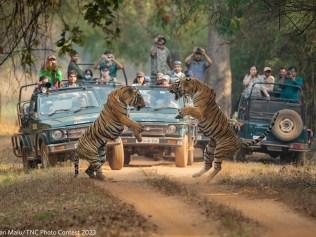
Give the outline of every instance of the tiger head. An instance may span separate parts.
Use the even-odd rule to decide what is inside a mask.
[[[145,102],[142,95],[141,94],[137,88],[129,86],[126,86],[121,88],[121,92],[119,97],[120,101],[124,103],[129,106],[131,106],[139,110],[144,107],[145,107]]]
[[[196,91],[196,80],[189,77],[187,77],[178,80],[171,85],[169,91],[171,93],[175,94],[175,100],[177,100],[182,97],[185,96],[193,96],[193,95]]]

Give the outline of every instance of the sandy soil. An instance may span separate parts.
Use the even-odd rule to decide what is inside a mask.
[[[139,213],[148,218],[152,222],[158,226],[158,232],[159,236],[219,236],[216,230],[216,226],[213,224],[214,222],[207,220],[205,216],[201,215],[200,210],[193,208],[186,203],[183,202],[180,198],[167,196],[158,192],[149,186],[142,182],[128,181],[120,181],[103,184],[98,181],[98,186],[103,186],[104,188],[123,201],[133,205]]]
[[[195,179],[191,178],[191,174],[200,169],[201,163],[194,164],[194,166],[183,169],[174,167],[173,164],[154,162],[141,160],[132,163],[132,167],[127,167],[120,171],[106,171],[110,181],[98,184],[111,192],[122,200],[135,206],[138,211],[144,215],[149,217],[153,223],[157,224],[159,232],[162,236],[218,236],[216,226],[212,220],[206,222],[204,216],[200,214],[198,210],[189,205],[179,198],[166,196],[162,194],[145,184],[142,180],[149,176],[156,175],[166,175],[182,183],[188,188],[198,194],[211,200],[241,211],[246,216],[256,221],[265,228],[264,236],[279,236],[293,237],[299,236],[310,237],[315,236],[316,230],[316,221],[300,214],[296,212],[279,201],[271,199],[258,199],[244,195],[240,193],[231,191],[230,188],[216,183],[216,179],[210,183],[206,182],[206,177]]]

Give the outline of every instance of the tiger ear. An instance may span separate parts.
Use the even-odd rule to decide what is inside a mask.
[[[130,86],[128,86],[127,89],[128,94],[133,95],[137,90],[137,88]]]

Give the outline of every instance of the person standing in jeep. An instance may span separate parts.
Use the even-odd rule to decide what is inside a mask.
[[[172,68],[171,57],[169,49],[165,46],[166,42],[166,38],[162,35],[158,35],[155,39],[154,41],[154,45],[152,47],[150,51],[151,61],[151,74],[152,78],[156,79],[157,74],[160,73],[167,74],[170,70]]]
[[[52,87],[54,88],[58,88],[61,86],[62,78],[62,73],[60,69],[58,68],[56,58],[54,55],[50,55],[49,57],[48,55],[46,62],[42,67],[40,71],[40,77],[45,76],[47,76],[48,77]]]
[[[193,53],[188,56],[185,60],[185,62],[189,72],[189,75],[192,76],[197,79],[200,80],[204,81],[205,77],[205,73],[208,68],[210,67],[213,62],[213,61],[207,54],[205,50],[205,49],[197,47],[193,49]]]
[[[297,76],[297,71],[296,67],[293,66],[288,68],[289,76],[289,77],[285,79],[283,88],[282,89],[280,96],[282,98],[289,99],[297,101],[299,101],[301,97],[300,96],[303,85],[304,82],[302,77]]]
[[[113,54],[110,50],[106,50],[101,56],[98,61],[94,64],[93,68],[95,69],[99,69],[100,71],[100,75],[101,79],[105,77],[103,75],[102,77],[102,73],[107,70],[110,77],[110,80],[116,80],[117,75],[117,71],[124,68],[123,65],[116,60]]]
[[[82,69],[79,67],[78,62],[78,61],[80,57],[79,53],[77,51],[73,51],[69,53],[71,59],[70,60],[67,71],[68,77],[70,73],[71,72],[75,71],[79,80],[83,80],[85,77],[85,75]]]

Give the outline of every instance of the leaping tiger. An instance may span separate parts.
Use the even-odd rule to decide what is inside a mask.
[[[215,100],[216,95],[213,89],[209,88],[207,85],[200,81],[192,78],[183,78],[172,84],[169,90],[170,92],[175,94],[175,98],[176,100],[184,96],[188,96],[192,98],[193,103],[193,107],[185,107],[179,110],[178,118],[189,115],[195,118],[199,121],[198,126],[205,136],[209,137],[210,139],[203,153],[204,163],[204,167],[198,172],[192,175],[194,177],[198,177],[209,171],[212,167],[214,161],[214,168],[209,177],[211,180],[221,169],[221,164],[224,157],[231,158],[241,147],[245,147],[256,144],[262,141],[271,130],[278,115],[277,112],[273,117],[269,127],[260,137],[249,142],[242,142],[237,136],[229,124],[228,119],[218,106]]]
[[[144,100],[138,89],[128,86],[126,86],[115,90],[108,95],[108,99],[99,116],[93,124],[92,123],[79,140],[77,149],[75,153],[74,163],[75,169],[75,178],[79,173],[79,159],[85,159],[89,162],[89,166],[85,172],[89,177],[103,180],[105,178],[101,168],[105,161],[105,145],[109,139],[113,140],[120,136],[124,128],[124,125],[132,129],[135,136],[138,141],[142,141],[141,132],[143,126],[128,118],[127,113],[127,107],[132,106],[139,110],[145,106]]]

